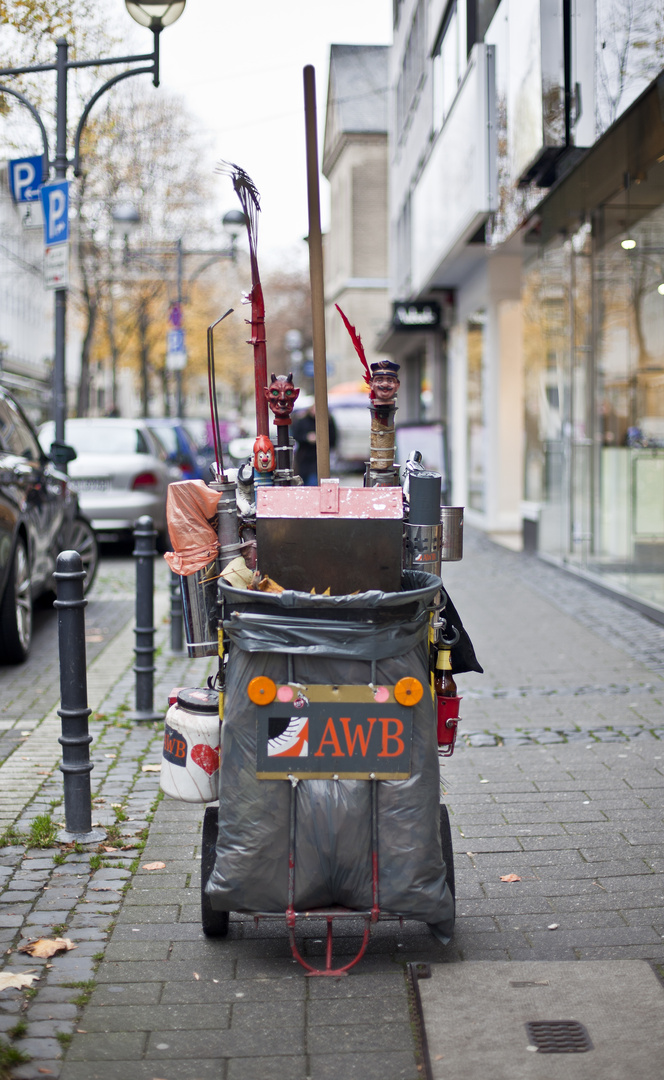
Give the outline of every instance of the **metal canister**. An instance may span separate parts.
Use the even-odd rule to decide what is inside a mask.
[[[161,789],[169,796],[184,802],[203,803],[215,801],[219,797],[218,790],[220,755],[219,692],[206,688],[183,688],[178,691],[175,703],[171,705],[166,716],[160,782]]]
[[[218,582],[221,570],[219,558],[215,558],[203,568],[189,575],[181,576],[180,581],[182,596],[184,627],[189,657],[215,656],[218,651],[218,611],[217,596]]]
[[[442,537],[441,546],[441,558],[442,562],[459,561],[463,558],[463,523],[464,507],[453,507],[443,506],[441,510]]]

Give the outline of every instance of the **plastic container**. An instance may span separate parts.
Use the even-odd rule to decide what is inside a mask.
[[[217,587],[220,574],[220,560],[216,558],[201,569],[192,574],[180,577],[183,607],[184,627],[189,657],[215,656],[218,652]]]
[[[218,797],[220,748],[219,692],[205,688],[185,688],[178,692],[176,701],[169,709],[166,715],[160,784],[163,791],[169,796],[184,802],[203,803],[215,801]]]

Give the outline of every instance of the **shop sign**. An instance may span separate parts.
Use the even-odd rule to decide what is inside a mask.
[[[392,326],[398,330],[417,330],[437,328],[440,324],[441,313],[439,304],[434,301],[415,302],[403,301],[396,301],[393,305],[393,311]]]

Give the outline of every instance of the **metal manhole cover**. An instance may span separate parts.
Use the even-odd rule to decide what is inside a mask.
[[[593,1049],[593,1045],[586,1029],[580,1022],[569,1020],[554,1020],[550,1021],[535,1021],[527,1022],[525,1026],[531,1043],[541,1053],[581,1053]]]

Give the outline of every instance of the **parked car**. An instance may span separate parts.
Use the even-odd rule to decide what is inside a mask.
[[[28,657],[32,638],[32,603],[41,595],[53,589],[57,555],[64,550],[78,550],[87,574],[84,589],[90,588],[96,571],[98,552],[95,536],[89,521],[80,513],[77,498],[65,475],[42,450],[35,431],[18,404],[6,390],[0,388],[0,663],[20,663]]]
[[[164,418],[150,418],[146,422],[150,430],[162,444],[167,454],[167,462],[179,469],[181,474],[179,479],[196,479],[207,478],[205,458],[199,452],[196,442],[184,421],[178,419]]]
[[[199,460],[202,466],[202,478],[208,481],[211,477],[210,467],[215,460],[215,454],[212,424],[210,420],[188,417],[182,422],[196,443]],[[238,421],[230,419],[220,419],[219,426],[219,433],[221,441],[221,450],[225,466],[233,465],[232,455],[229,451],[230,442],[245,434],[245,429]]]
[[[162,444],[150,429],[148,421],[141,419],[107,418],[75,418],[66,422],[66,440],[76,449],[77,457],[69,466],[70,484],[77,493],[81,509],[90,520],[99,540],[118,540],[129,536],[137,519],[144,515],[150,515],[158,534],[158,544],[163,548],[167,547],[166,495],[169,482],[183,479],[180,469],[169,463],[167,452]],[[39,436],[43,448],[50,447],[54,433],[53,423],[41,426]]]

